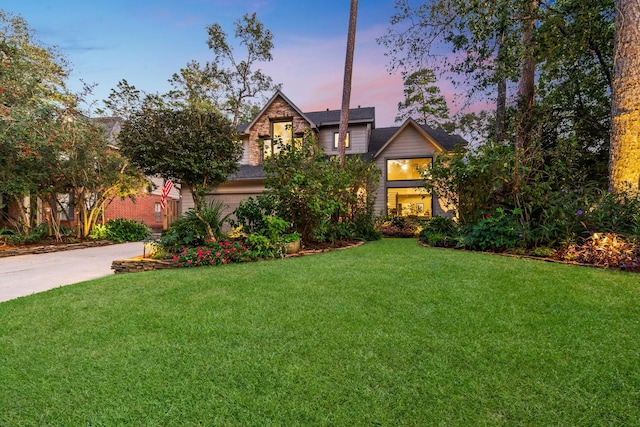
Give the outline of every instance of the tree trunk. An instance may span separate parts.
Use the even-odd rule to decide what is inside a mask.
[[[521,152],[526,150],[530,145],[533,126],[533,111],[535,87],[535,69],[536,65],[534,48],[532,39],[537,19],[537,10],[539,7],[539,0],[530,0],[527,5],[526,16],[523,17],[523,31],[521,39],[521,43],[523,51],[523,55],[520,66],[520,76],[518,90],[518,125],[516,128],[516,152]]]
[[[612,124],[610,144],[609,178],[610,186],[617,191],[640,191],[640,0],[616,0],[614,60],[614,67],[612,101]]]
[[[506,49],[504,45],[506,37],[506,31],[501,29],[499,36],[498,35],[499,42],[497,58],[498,62],[498,74],[499,72],[497,87],[496,111],[495,134],[495,138],[497,142],[502,142],[505,138],[506,98],[507,100],[507,84],[506,77],[504,77],[503,64]]]
[[[349,109],[351,89],[354,50],[356,30],[357,14],[358,0],[351,0],[350,15],[348,33],[344,75],[342,101],[339,129],[338,144],[338,149],[340,162],[340,166],[344,168],[346,153],[345,141],[347,134]]]

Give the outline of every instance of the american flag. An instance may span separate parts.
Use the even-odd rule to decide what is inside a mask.
[[[168,196],[173,187],[173,184],[171,180],[165,179],[162,189],[162,195],[160,203],[161,207],[161,209],[165,209]]]

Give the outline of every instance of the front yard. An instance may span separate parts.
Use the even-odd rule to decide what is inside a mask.
[[[453,425],[640,425],[640,286],[637,274],[464,252],[420,247],[414,240],[386,239],[356,248],[314,256],[262,262],[112,276],[0,304],[0,425]]]

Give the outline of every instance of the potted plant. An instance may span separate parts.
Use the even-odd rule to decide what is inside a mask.
[[[286,253],[289,254],[296,253],[300,251],[301,247],[300,235],[297,231],[283,236],[284,241],[286,245]]]

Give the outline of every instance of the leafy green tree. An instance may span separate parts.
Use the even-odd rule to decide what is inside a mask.
[[[124,125],[119,136],[121,151],[147,175],[158,175],[178,181],[191,190],[194,201],[196,214],[206,208],[205,196],[209,188],[224,183],[229,175],[237,171],[240,158],[242,154],[242,146],[238,141],[236,132],[230,121],[219,112],[202,109],[192,105],[188,105],[180,109],[171,108],[166,105],[146,105],[140,110],[134,113]]]
[[[273,33],[264,27],[263,23],[259,21],[255,13],[245,15],[234,23],[235,30],[234,34],[239,44],[246,50],[244,58],[240,59],[219,23],[211,24],[207,29],[209,37],[207,42],[214,55],[214,60],[205,66],[206,74],[211,76],[213,82],[218,83],[221,93],[221,110],[229,113],[233,127],[237,126],[239,120],[246,108],[247,102],[265,92],[277,88],[270,77],[262,73],[261,69],[253,69],[257,62],[267,62],[272,60],[273,38]]]
[[[373,163],[365,162],[356,158],[347,158],[343,168],[337,156],[328,158],[318,146],[313,136],[307,132],[300,144],[282,144],[279,153],[264,160],[263,167],[267,175],[265,181],[266,193],[275,198],[279,216],[292,223],[296,231],[300,233],[304,241],[325,241],[353,237],[350,233],[358,234],[362,237],[368,237],[373,227],[373,207],[375,200],[375,191],[379,178],[379,172]]]
[[[435,84],[437,80],[434,72],[428,69],[424,69],[410,73],[404,73],[404,90],[405,100],[398,103],[398,114],[395,119],[396,122],[403,122],[409,118],[413,118],[416,122],[433,127],[441,127],[445,120],[449,120],[449,110],[446,100],[440,91],[440,88]]]

